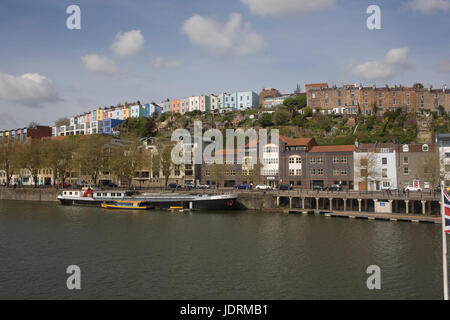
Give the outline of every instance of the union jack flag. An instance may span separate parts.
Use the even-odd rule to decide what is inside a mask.
[[[442,191],[443,192],[443,196],[444,202],[443,206],[444,208],[444,212],[443,212],[445,216],[444,215],[445,221],[444,230],[446,233],[450,233],[450,197],[444,187]]]

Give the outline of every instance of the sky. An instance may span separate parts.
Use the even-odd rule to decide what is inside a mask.
[[[166,0],[82,0],[1,0],[0,5],[0,130],[25,127],[32,121],[51,126],[61,117],[71,117],[94,109],[138,100],[144,103],[204,94],[253,90],[259,93],[263,87],[274,87],[285,93],[292,92],[298,83],[303,89],[306,83],[326,82],[330,85],[357,84],[382,86],[400,84],[408,86],[418,82],[440,88],[445,84],[450,85],[450,0]],[[368,30],[366,22],[370,15],[366,11],[371,4],[380,7],[381,29]],[[80,29],[68,29],[66,20],[73,22],[66,10],[71,4],[80,7]]]

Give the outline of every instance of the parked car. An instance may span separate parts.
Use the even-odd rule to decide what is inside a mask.
[[[206,184],[199,184],[198,183],[197,188],[202,189],[210,189],[210,186]]]
[[[180,185],[176,183],[170,183],[169,182],[168,187],[172,189],[177,189],[181,188],[181,185]]]
[[[118,185],[113,183],[109,183],[107,186],[111,188],[117,188],[118,186]]]
[[[250,186],[246,184],[239,184],[241,185],[237,185],[236,188],[236,189],[240,189],[247,190],[251,187]]]
[[[331,184],[333,185],[328,186],[328,188],[326,188],[326,190],[331,191],[341,191],[341,189],[342,189],[340,185],[336,184]]]
[[[438,185],[434,188],[434,192],[439,193],[441,192],[441,187],[442,186]]]
[[[279,190],[289,190],[291,189],[289,185],[285,184],[280,184],[278,187]]]
[[[271,190],[272,188],[273,187],[263,184],[259,184],[255,186],[255,189],[258,190]]]
[[[323,187],[317,185],[313,185],[312,188],[312,190],[322,191],[323,189]]]
[[[184,186],[186,189],[190,189],[195,188],[195,185],[191,182],[186,182],[184,185]]]
[[[422,188],[413,186],[407,186],[406,188],[405,186],[405,191],[415,191],[422,192]]]

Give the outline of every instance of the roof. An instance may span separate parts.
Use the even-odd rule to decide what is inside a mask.
[[[285,146],[307,146],[313,141],[315,145],[315,140],[312,138],[290,138],[280,135],[279,138],[282,141],[287,145]]]
[[[355,145],[331,145],[327,146],[313,146],[310,151],[310,152],[314,153],[315,152],[353,152],[355,147],[353,146]]]

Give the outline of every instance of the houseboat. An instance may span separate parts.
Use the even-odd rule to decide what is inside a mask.
[[[95,206],[100,207],[102,203],[111,204],[117,201],[144,201],[149,203],[156,208],[160,208],[167,209],[173,206],[181,207],[184,209],[232,209],[236,208],[237,194],[221,194],[217,195],[213,194],[198,194],[160,193],[147,193],[142,194],[131,191],[107,190],[94,190],[90,188],[85,188],[81,190],[65,190],[58,196],[58,200],[64,205],[76,205]]]

